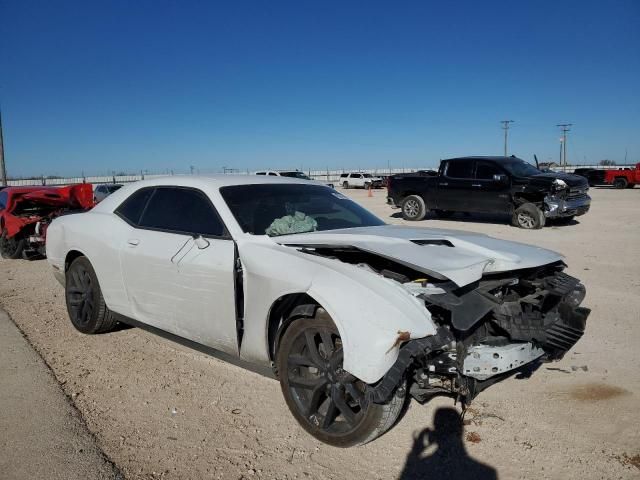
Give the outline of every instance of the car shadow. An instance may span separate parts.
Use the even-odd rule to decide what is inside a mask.
[[[424,220],[433,220],[452,221],[464,223],[502,224],[511,225],[511,215],[505,214],[456,213],[449,217],[445,218],[437,216],[435,213],[430,212],[425,216]],[[565,223],[559,220],[547,219],[546,226],[557,227],[562,227],[578,225],[580,222],[574,218],[570,221]],[[399,212],[395,212],[390,215],[391,218],[402,219],[402,214]],[[419,221],[414,223],[420,225]]]
[[[415,437],[412,449],[408,455],[402,472],[398,479],[403,480],[428,480],[440,478],[455,480],[459,479],[490,480],[497,480],[497,471],[493,468],[476,460],[469,456],[464,445],[463,438],[464,431],[462,418],[454,408],[444,407],[436,411],[434,417],[434,429],[426,428]],[[424,455],[424,451],[435,445],[435,449],[431,454]]]
[[[457,213],[445,218],[439,216],[432,212],[428,212],[424,219],[425,220],[432,220],[453,221],[467,223],[481,223],[504,224],[511,224],[511,216],[507,214],[483,214],[461,213]],[[389,216],[393,218],[402,218],[401,212],[395,212]]]

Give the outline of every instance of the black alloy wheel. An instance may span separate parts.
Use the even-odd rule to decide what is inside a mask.
[[[285,399],[296,420],[312,435],[323,442],[336,446],[345,447],[367,443],[383,433],[396,421],[405,398],[395,397],[386,405],[375,404],[366,400],[366,384],[343,369],[343,351],[342,342],[336,327],[323,309],[318,309],[315,319],[298,319],[286,330],[281,342],[277,357],[278,370],[282,389]]]
[[[103,298],[96,274],[89,260],[85,257],[78,257],[71,264],[66,272],[65,283],[65,296],[68,314],[74,327],[82,333],[92,334],[105,332],[113,329],[117,322],[107,307]]]
[[[5,229],[0,236],[0,257],[7,259],[16,259],[21,258],[24,249],[25,239],[14,235],[15,236],[9,237],[8,233]]]

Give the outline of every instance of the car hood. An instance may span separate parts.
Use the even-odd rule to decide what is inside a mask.
[[[551,184],[555,179],[559,179],[564,181],[570,188],[581,187],[588,187],[588,181],[583,177],[579,175],[563,173],[561,172],[546,172],[548,173],[543,173],[529,177],[527,177],[536,183],[541,184]]]
[[[449,279],[459,286],[463,286],[478,280],[485,273],[500,272],[535,267],[560,261],[564,258],[558,253],[538,247],[515,242],[496,239],[486,235],[464,231],[385,225],[384,226],[366,227],[286,235],[272,238],[278,244],[289,246],[324,247],[352,247],[390,259],[438,279]]]

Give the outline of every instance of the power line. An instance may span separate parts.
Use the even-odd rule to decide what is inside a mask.
[[[571,124],[557,124],[556,126],[561,128],[562,133],[562,137],[561,142],[562,142],[561,149],[561,154],[560,165],[566,166],[568,162],[567,161],[567,134],[570,130]]]
[[[504,120],[499,122],[503,124],[502,128],[504,131],[504,157],[508,156],[508,131],[511,123],[515,123],[514,122],[513,120]]]
[[[4,151],[3,140],[2,125],[1,110],[0,112],[0,186],[7,186],[7,179],[6,168],[4,158]]]

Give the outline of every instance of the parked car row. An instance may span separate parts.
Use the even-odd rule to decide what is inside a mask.
[[[527,229],[543,228],[547,220],[568,223],[575,217],[586,214],[590,207],[591,199],[588,193],[589,186],[586,178],[576,175],[553,172],[542,172],[526,161],[513,157],[465,157],[442,160],[437,175],[405,174],[390,176],[388,183],[388,204],[400,208],[404,219],[415,221],[422,220],[430,210],[440,217],[448,218],[457,213],[478,213],[511,214],[513,225]]]
[[[320,441],[343,448],[371,442],[393,426],[410,397],[421,403],[442,394],[468,405],[482,390],[524,369],[534,370],[540,362],[559,360],[582,337],[590,310],[580,307],[586,292],[579,280],[564,273],[564,257],[552,251],[472,233],[389,225],[339,192],[317,182],[266,174],[249,176],[167,177],[127,184],[85,213],[58,216],[49,225],[46,240],[47,257],[54,275],[64,287],[68,315],[75,329],[88,335],[110,331],[120,322],[142,327],[278,379],[286,403],[299,425]],[[486,188],[500,194],[476,200],[491,204],[497,196],[505,206],[522,192],[538,210],[555,202],[558,213],[589,207],[587,200],[571,200],[560,193],[584,186],[531,172],[516,159],[472,159],[445,161],[438,176],[401,176],[391,181],[391,196],[415,219],[433,200],[431,189],[444,193],[451,187],[448,202],[465,202],[456,197],[469,195],[465,182],[487,181]],[[468,208],[462,203],[434,204],[449,211]],[[429,184],[416,193],[394,188],[406,184],[419,186]]]

